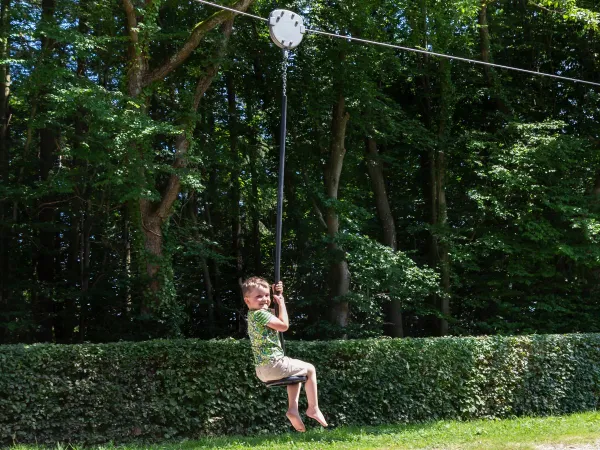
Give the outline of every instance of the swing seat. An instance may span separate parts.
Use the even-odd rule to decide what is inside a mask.
[[[307,382],[307,376],[292,376],[288,377],[282,379],[269,381],[264,384],[268,387],[285,386],[301,383]]]

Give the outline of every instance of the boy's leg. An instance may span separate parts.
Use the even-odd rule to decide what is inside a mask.
[[[301,365],[307,369],[307,379],[305,387],[308,404],[308,408],[306,412],[306,415],[318,421],[322,426],[326,427],[327,423],[322,413],[319,408],[318,401],[318,394],[316,370],[312,364],[297,360],[293,360],[296,365]]]
[[[301,384],[300,383],[293,385],[287,385],[288,403],[288,411],[286,412],[286,416],[290,421],[295,429],[300,432],[304,432],[305,428],[302,420],[299,414],[298,407],[298,402],[301,388]]]

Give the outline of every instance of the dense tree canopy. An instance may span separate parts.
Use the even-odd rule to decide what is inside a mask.
[[[0,342],[99,342],[181,336],[207,338],[245,335],[245,310],[239,284],[250,275],[273,276],[282,53],[271,41],[266,23],[187,0],[0,0]],[[287,72],[288,124],[282,267],[294,338],[329,339],[338,337],[600,332],[600,91],[598,87],[309,34],[291,55]],[[263,17],[281,6],[300,13],[311,28],[600,83],[600,6],[592,0],[293,0],[284,5],[265,0],[238,0],[227,5]]]

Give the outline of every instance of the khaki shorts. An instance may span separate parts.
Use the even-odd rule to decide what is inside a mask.
[[[286,377],[307,375],[307,364],[303,361],[284,356],[282,358],[262,366],[256,367],[256,372],[257,376],[262,382],[266,382],[274,380],[278,380]]]

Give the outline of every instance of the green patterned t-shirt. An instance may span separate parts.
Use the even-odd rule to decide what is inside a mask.
[[[254,362],[256,367],[267,364],[284,356],[284,354],[279,339],[277,331],[267,326],[267,324],[274,315],[265,310],[249,310],[248,315],[248,334],[250,339],[254,357]]]

